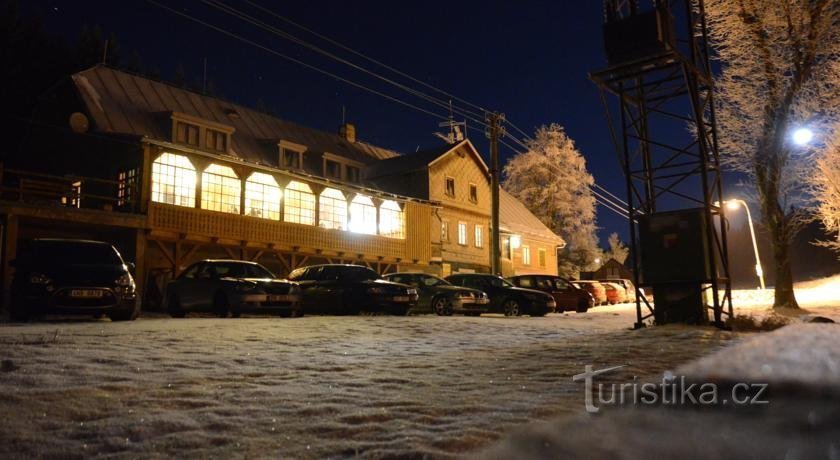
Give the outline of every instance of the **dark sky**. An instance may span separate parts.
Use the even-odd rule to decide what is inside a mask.
[[[283,1],[253,0],[259,4],[413,76],[478,105],[505,113],[512,122],[530,134],[536,126],[555,122],[563,125],[582,151],[598,184],[624,198],[624,182],[609,135],[596,86],[586,78],[587,72],[604,66],[601,35],[602,3],[595,0],[415,2],[405,1]],[[223,97],[253,107],[260,99],[282,118],[325,130],[336,130],[341,120],[341,107],[346,107],[348,121],[356,125],[358,138],[405,153],[440,144],[431,133],[437,130],[437,119],[368,93],[177,16],[143,0],[108,1],[62,1],[28,0],[25,7],[44,11],[46,30],[75,40],[83,24],[100,25],[105,32],[117,34],[123,59],[136,49],[146,69],[158,68],[164,79],[172,79],[179,62],[191,81],[201,81],[204,58],[208,61],[208,75]],[[318,55],[217,10],[198,0],[160,1],[166,5],[287,54],[441,114],[446,111]],[[598,215],[602,245],[612,230],[627,236],[627,220],[599,206]],[[283,30],[316,40],[238,0],[222,0],[230,5],[247,11]],[[473,130],[469,137],[487,155],[487,144],[482,134]],[[503,147],[503,162],[513,152]]]

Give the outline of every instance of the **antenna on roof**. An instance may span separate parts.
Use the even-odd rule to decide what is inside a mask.
[[[454,117],[451,98],[449,104],[450,113],[447,121],[439,122],[438,126],[442,128],[449,128],[449,132],[445,134],[436,132],[432,134],[450,144],[454,144],[463,140],[464,140],[464,134],[466,131],[466,122],[455,122]]]

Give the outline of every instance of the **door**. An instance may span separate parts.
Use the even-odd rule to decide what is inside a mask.
[[[547,277],[546,282],[550,287],[552,296],[553,296],[557,304],[558,310],[562,309],[566,310],[571,309],[576,309],[579,301],[579,292],[569,283],[561,278],[555,278]]]
[[[195,265],[195,270],[188,270],[184,277],[184,283],[179,290],[182,308],[186,310],[203,310],[212,307],[212,278],[215,271],[211,264],[205,263]]]

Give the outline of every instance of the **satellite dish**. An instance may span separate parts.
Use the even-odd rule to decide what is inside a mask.
[[[88,117],[84,114],[79,112],[75,112],[70,115],[69,120],[69,124],[72,130],[77,133],[84,133],[88,131],[90,126]]]

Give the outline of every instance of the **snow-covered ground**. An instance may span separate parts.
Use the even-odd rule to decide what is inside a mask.
[[[3,361],[0,384],[0,456],[150,455],[307,457],[406,454],[451,455],[487,446],[517,425],[583,410],[582,388],[570,378],[590,363],[598,367],[627,364],[611,377],[624,382],[630,375],[655,375],[725,345],[735,335],[709,328],[667,327],[629,331],[635,317],[630,306],[601,307],[587,314],[550,315],[545,318],[390,317],[386,316],[218,319],[214,318],[144,318],[132,323],[85,321],[0,326],[0,357]]]
[[[477,451],[522,424],[583,412],[583,386],[570,378],[590,364],[597,368],[621,365],[628,366],[603,377],[604,383],[654,377],[722,347],[742,335],[709,328],[674,326],[629,330],[636,318],[633,305],[599,307],[586,314],[553,314],[544,318],[385,316],[277,318],[251,317],[238,319],[192,318],[180,320],[151,315],[130,323],[78,320],[0,326],[0,457],[135,456],[364,457],[426,454],[436,457]],[[803,319],[816,314],[840,319],[840,290],[831,287],[839,278],[801,288],[824,290],[822,300],[804,303]],[[736,313],[765,315],[767,305],[761,299],[746,303],[752,292],[736,293]]]

